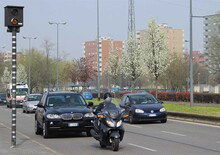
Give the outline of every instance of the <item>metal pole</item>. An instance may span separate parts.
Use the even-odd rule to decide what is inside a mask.
[[[192,7],[192,0],[190,0],[190,106],[193,106],[193,101],[194,103],[193,98],[193,90],[194,92],[193,87],[194,87],[193,84],[193,54],[192,56],[193,50],[193,25],[192,21],[193,23],[192,18],[193,18]]]
[[[97,48],[98,62],[98,67],[97,65],[98,69],[98,82],[97,80],[98,84],[97,82],[98,96],[98,100],[100,100],[100,82],[101,78],[100,71],[100,52],[99,37],[99,0],[97,0]]]
[[[12,131],[11,136],[11,147],[15,147],[16,145],[16,77],[17,71],[16,54],[16,28],[14,28],[12,32],[12,120],[11,133]]]
[[[29,67],[28,67],[28,80],[30,80],[28,81],[28,86],[29,86],[29,88],[31,88],[31,61],[30,61],[30,57],[29,57]],[[31,38],[28,38],[29,39],[29,54],[31,53]],[[31,93],[31,92],[28,92]],[[29,55],[29,56],[31,56]],[[30,90],[31,90],[31,89]]]
[[[56,77],[57,81],[56,88],[57,92],[59,89],[59,64],[58,66],[59,60],[59,54],[58,56],[59,52],[59,48],[58,44],[59,46],[58,40],[59,42],[58,37],[59,34],[58,33],[59,28],[59,24],[57,22],[57,58],[56,71]]]

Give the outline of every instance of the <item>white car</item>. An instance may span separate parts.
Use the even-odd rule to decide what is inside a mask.
[[[26,99],[26,100],[23,104],[23,113],[35,112],[37,108],[37,104],[38,104],[42,96],[42,94],[31,94],[27,96]]]

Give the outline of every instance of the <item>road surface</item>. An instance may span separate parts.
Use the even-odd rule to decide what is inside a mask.
[[[21,147],[21,148],[30,143],[29,149],[32,150],[31,146],[35,152],[26,152],[26,154],[62,154],[66,155],[70,154],[83,155],[109,155],[113,154],[124,155],[143,155],[150,154],[177,155],[213,155],[220,155],[220,127],[216,126],[191,123],[181,121],[169,120],[166,124],[154,123],[147,123],[131,125],[124,123],[126,132],[123,140],[120,145],[120,148],[118,152],[114,152],[109,148],[105,149],[101,149],[98,142],[91,137],[87,137],[82,134],[59,134],[54,137],[49,139],[45,139],[41,136],[34,134],[34,114],[23,114],[21,109],[17,109],[17,129],[19,137],[23,137],[22,141],[19,140],[17,148]],[[0,145],[4,143],[5,147],[10,147],[10,137],[11,115],[11,110],[2,105],[0,108]],[[2,130],[4,127],[5,134],[8,129],[8,139],[1,138]],[[22,154],[18,151],[11,151],[11,154]],[[37,153],[36,150],[40,150]],[[0,154],[2,154],[1,149]]]

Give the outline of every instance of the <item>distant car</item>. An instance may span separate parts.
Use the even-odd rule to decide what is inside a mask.
[[[6,93],[0,93],[0,104],[5,105],[6,105],[6,101],[7,103],[6,98]]]
[[[61,131],[68,132],[66,131],[77,132],[86,132],[88,137],[89,135],[90,137],[90,131],[93,127],[94,115],[91,108],[94,105],[91,101],[88,106],[85,101],[81,94],[72,92],[49,92],[44,94],[41,100],[37,106],[39,106],[38,107],[35,113],[35,132],[38,136],[42,131],[44,139],[45,138],[47,138],[56,131]]]
[[[132,123],[138,122],[141,121],[159,121],[162,123],[166,123],[167,121],[167,113],[165,108],[163,107],[162,102],[158,101],[154,96],[148,93],[132,93],[124,95],[121,101],[120,106],[123,109],[125,109],[125,111],[129,116],[129,122]]]
[[[26,99],[26,100],[23,104],[23,113],[35,112],[37,108],[37,104],[38,104],[42,96],[42,94],[31,94],[27,96]]]
[[[82,94],[85,99],[88,100],[92,100],[93,98],[93,97],[92,93],[88,92],[83,92]]]

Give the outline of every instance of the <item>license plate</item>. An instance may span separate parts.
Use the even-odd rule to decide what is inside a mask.
[[[76,123],[68,123],[68,126],[71,127],[76,127],[80,124]]]
[[[149,114],[149,117],[155,117],[157,115],[155,114]]]

